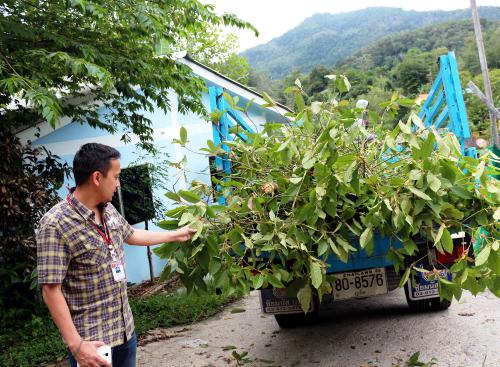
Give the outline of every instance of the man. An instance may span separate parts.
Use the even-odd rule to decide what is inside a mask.
[[[56,205],[42,218],[37,234],[37,257],[39,282],[42,286],[43,298],[68,348],[70,366],[74,367],[78,364],[82,367],[111,366],[96,352],[99,346],[108,345],[112,347],[113,367],[135,367],[136,340],[132,315],[127,296],[123,245],[125,241],[132,245],[151,245],[168,242],[187,241],[195,231],[187,227],[170,232],[153,232],[132,228],[109,202],[120,184],[120,153],[112,147],[96,143],[84,144],[74,157],[73,170],[76,185],[67,198]]]

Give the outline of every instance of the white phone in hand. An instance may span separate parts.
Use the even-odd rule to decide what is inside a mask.
[[[97,348],[97,352],[99,356],[100,356],[110,364],[112,364],[112,357],[111,350],[111,346],[105,345],[102,346]],[[80,367],[78,363],[77,362],[77,367]]]

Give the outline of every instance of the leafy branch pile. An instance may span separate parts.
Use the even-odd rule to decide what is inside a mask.
[[[500,183],[489,176],[494,172],[489,156],[474,159],[462,156],[458,142],[452,134],[424,127],[416,115],[412,114],[407,123],[400,122],[393,131],[368,131],[358,122],[362,111],[352,108],[347,101],[313,102],[311,106],[303,105],[299,83],[296,89],[299,112],[290,116],[290,124],[267,123],[259,133],[247,133],[248,143],[239,139],[223,142],[232,149],[229,155],[210,140],[203,153],[231,160],[233,174],[225,176],[212,177],[213,186],[195,181],[189,190],[167,193],[167,197],[179,204],[166,215],[173,219],[159,223],[163,228],[169,229],[188,224],[198,230],[190,245],[176,243],[163,245],[156,250],[157,255],[170,259],[163,276],[178,272],[189,292],[203,292],[206,288],[204,278],[208,275],[214,279],[218,287],[228,290],[288,286],[296,293],[305,311],[309,310],[314,296],[321,297],[331,291],[332,271],[325,262],[329,256],[336,256],[345,263],[358,246],[370,254],[374,246],[374,235],[384,235],[403,245],[398,248],[392,246],[387,256],[393,261],[397,272],[405,269],[401,284],[407,281],[418,259],[427,256],[427,250],[420,252],[415,240],[424,238],[429,246],[442,253],[453,249],[452,234],[463,230],[468,238],[478,238],[476,259],[471,259],[473,241],[467,240],[463,254],[452,267],[453,280],[440,279],[442,294],[445,298],[460,297],[462,289],[468,289],[475,294],[488,288],[500,297],[500,253],[499,249]],[[187,146],[187,134],[181,129],[180,145]],[[222,195],[226,205],[212,205]]]

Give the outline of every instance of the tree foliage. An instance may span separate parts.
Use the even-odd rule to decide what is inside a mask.
[[[35,230],[38,222],[48,209],[59,200],[56,190],[62,185],[64,177],[68,172],[67,165],[58,163],[58,157],[51,154],[43,148],[33,148],[29,146],[22,146],[17,138],[12,133],[0,130],[0,154],[2,158],[0,169],[0,212],[0,308],[2,316],[1,321],[4,326],[10,320],[18,319],[26,316],[30,317],[33,310],[37,308],[38,302],[37,281],[35,269],[36,265],[36,255]]]
[[[232,14],[216,15],[212,5],[204,5],[196,0],[113,1],[91,0],[21,1],[9,0],[0,4],[0,105],[2,109],[2,121],[13,126],[28,125],[45,120],[54,127],[62,116],[67,116],[75,121],[86,122],[92,125],[115,133],[119,124],[125,128],[121,139],[128,140],[132,133],[140,136],[143,147],[152,149],[150,142],[152,130],[150,120],[145,116],[145,112],[158,108],[168,111],[171,102],[168,91],[173,90],[178,94],[180,112],[192,111],[202,114],[206,113],[200,100],[200,92],[204,86],[203,82],[192,75],[190,69],[169,57],[155,57],[155,45],[161,41],[169,45],[173,45],[203,30],[207,25],[220,26],[253,27]]]
[[[415,58],[407,57],[403,62],[399,63],[395,69],[395,84],[402,89],[406,94],[413,95],[419,92],[420,88],[430,82],[429,77],[429,65],[423,61]]]
[[[168,193],[168,197],[180,205],[166,214],[173,219],[159,223],[165,229],[187,224],[198,230],[190,245],[176,243],[163,245],[155,252],[170,261],[163,274],[179,273],[189,292],[203,292],[205,288],[204,278],[209,274],[218,286],[229,290],[287,286],[296,293],[305,311],[309,309],[314,293],[320,298],[333,288],[327,260],[331,255],[347,263],[350,254],[361,249],[373,253],[375,235],[387,236],[392,245],[387,257],[395,263],[396,272],[408,264],[403,281],[414,271],[416,259],[427,257],[427,247],[442,253],[452,251],[451,233],[463,231],[471,238],[476,238],[480,227],[484,231],[477,248],[475,263],[471,257],[473,242],[467,241],[463,254],[452,267],[453,282],[440,278],[441,293],[445,298],[460,297],[461,289],[469,289],[473,294],[488,288],[500,297],[500,252],[499,248],[500,182],[489,177],[494,171],[487,156],[477,160],[462,156],[456,138],[451,134],[440,136],[437,131],[425,127],[413,113],[407,123],[400,122],[393,131],[379,130],[375,139],[356,122],[361,112],[345,101],[314,102],[307,106],[302,99],[302,90],[298,84],[294,89],[297,95],[297,110],[288,125],[268,123],[260,133],[247,133],[249,143],[238,139],[224,143],[232,149],[229,156],[211,141],[203,152],[230,160],[234,172],[226,177],[213,178],[213,187],[195,181],[189,190]],[[349,89],[345,78],[335,77],[336,86]],[[211,205],[211,198],[225,197],[226,205]],[[423,250],[416,245],[417,239],[424,239],[427,245]],[[401,242],[401,249],[394,245]]]
[[[238,55],[239,41],[237,37],[234,33],[224,34],[220,28],[213,25],[206,24],[207,26],[173,46],[178,50],[187,50],[190,57],[236,81],[244,84],[248,83],[250,67],[248,61],[245,57]]]
[[[465,98],[467,109],[467,116],[472,125],[472,128],[480,135],[486,137],[490,136],[491,132],[490,127],[491,122],[489,116],[489,111],[483,102],[474,94],[466,93]],[[500,69],[490,69],[489,74],[492,91],[493,102],[495,106],[500,106]],[[482,75],[480,74],[472,78],[469,73],[469,77],[463,80],[464,85],[471,80],[482,90],[484,91],[484,85]]]

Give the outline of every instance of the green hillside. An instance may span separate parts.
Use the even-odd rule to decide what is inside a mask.
[[[396,8],[387,8],[379,7],[338,14],[317,14],[307,19],[295,28],[263,45],[255,47],[243,52],[254,69],[261,70],[267,73],[274,79],[280,78],[286,75],[296,68],[302,71],[308,71],[318,64],[333,65],[386,36],[452,20],[470,19],[470,9],[447,11],[429,11],[425,12],[407,11]],[[500,9],[496,7],[480,7],[479,11],[482,18],[500,20]],[[450,34],[453,40],[453,29]]]
[[[410,49],[415,48],[424,52],[443,47],[455,51],[458,57],[468,63],[471,68],[474,63],[470,58],[477,58],[473,24],[467,20],[462,20],[443,23],[384,37],[372,44],[358,51],[353,55],[337,63],[337,67],[348,67],[366,70],[379,67],[389,70],[398,64]],[[486,47],[490,51],[500,48],[500,20],[481,20]],[[488,57],[491,67],[499,68],[500,57]],[[480,71],[478,63],[475,71]]]

